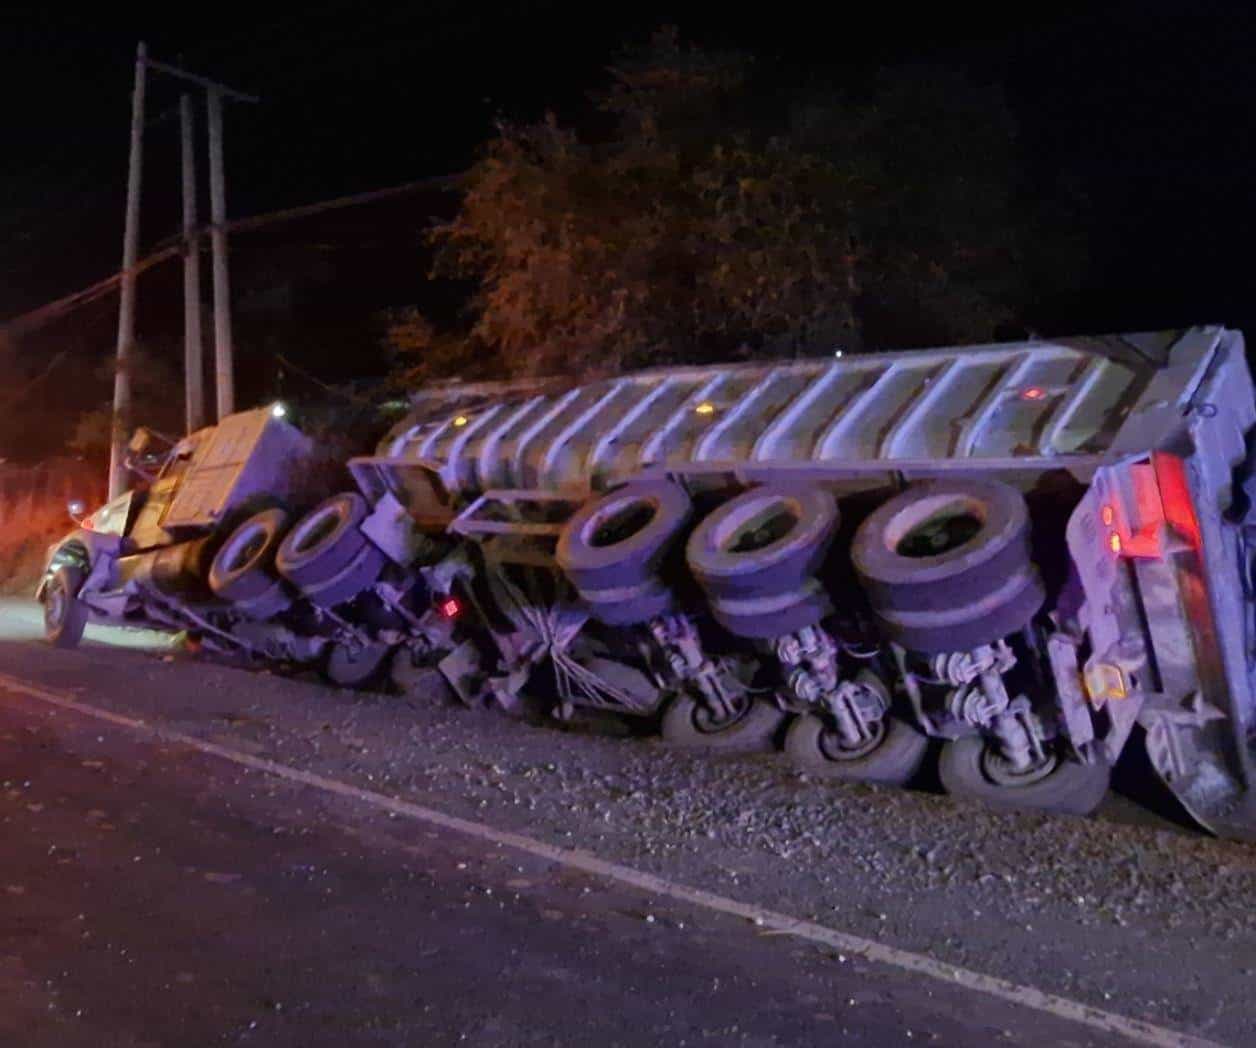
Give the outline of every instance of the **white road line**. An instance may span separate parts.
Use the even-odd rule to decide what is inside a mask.
[[[233,763],[486,842],[511,848],[655,895],[744,919],[769,931],[828,946],[839,951],[975,991],[1142,1044],[1172,1048],[1218,1048],[1216,1043],[1015,983],[754,905],[744,903],[600,858],[582,850],[558,847],[520,834],[513,833],[226,747],[159,725],[87,704],[0,672],[0,688],[167,742],[174,742]]]

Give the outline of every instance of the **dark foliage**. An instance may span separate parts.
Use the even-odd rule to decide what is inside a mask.
[[[682,45],[674,29],[664,29],[612,67],[608,86],[593,96],[609,131],[581,136],[551,114],[534,123],[502,124],[474,167],[458,215],[434,229],[439,273],[475,282],[465,330],[439,330],[415,309],[394,315],[386,340],[411,380],[446,375],[597,373],[656,363],[802,354],[983,340],[1013,325],[1032,300],[1079,272],[1079,238],[1067,236],[1068,222],[1029,210],[1020,194],[1015,124],[1000,94],[941,68],[890,69],[855,92],[796,85],[741,52],[712,52]]]

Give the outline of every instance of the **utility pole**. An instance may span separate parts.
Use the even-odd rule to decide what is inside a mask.
[[[200,241],[197,218],[197,203],[192,98],[186,93],[180,97],[181,156],[183,224],[185,376],[186,431],[191,433],[205,426],[203,343],[201,324]]]
[[[207,94],[211,213],[211,237],[214,316],[216,393],[216,416],[219,421],[234,411],[234,370],[228,271],[221,93],[218,89],[210,89]]]
[[[109,477],[109,496],[112,500],[127,488],[127,472],[124,461],[126,443],[130,437],[131,411],[131,380],[130,369],[135,337],[136,264],[138,259],[140,203],[142,175],[142,153],[146,68],[146,45],[141,41],[137,47],[132,105],[126,208],[114,390]]]
[[[175,66],[152,59],[146,59],[146,65],[153,70],[196,85],[206,91],[211,209],[211,238],[215,350],[216,393],[216,417],[220,419],[234,410],[234,386],[233,353],[227,260],[227,232],[222,120],[222,103],[224,99],[254,103],[260,99]],[[189,156],[190,114],[184,130],[184,156]],[[184,169],[186,219],[187,184],[190,168],[188,163]]]
[[[215,318],[217,360],[218,417],[231,412],[234,405],[231,334],[226,257],[225,180],[223,175],[221,106],[223,98],[256,103],[258,99],[211,80],[148,57],[145,43],[137,44],[132,110],[123,264],[119,278],[120,300],[109,475],[110,498],[126,491],[125,447],[131,431],[131,361],[135,340],[135,313],[146,74],[150,69],[196,85],[206,91],[208,100],[214,264]],[[191,99],[186,95],[181,98],[183,221],[184,253],[186,404],[188,428],[197,428],[205,422],[199,304],[199,232],[197,224]]]

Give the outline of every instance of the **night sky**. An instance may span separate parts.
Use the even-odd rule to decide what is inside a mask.
[[[1080,14],[1062,5],[937,10],[923,19],[893,5],[828,7],[823,21],[812,5],[632,4],[311,3],[300,11],[272,13],[265,6],[97,5],[89,15],[73,16],[59,5],[7,6],[0,23],[4,159],[0,174],[0,317],[11,316],[110,273],[120,257],[131,66],[136,39],[145,38],[154,57],[181,63],[263,97],[260,106],[233,105],[226,114],[229,211],[236,217],[463,169],[490,132],[494,114],[534,118],[548,106],[577,125],[586,115],[586,95],[621,42],[673,21],[690,40],[753,50],[791,76],[854,85],[884,64],[927,62],[955,66],[1005,89],[1016,117],[1026,186],[1068,186],[1084,201],[1089,260],[1078,291],[1065,301],[1042,301],[1027,320],[1044,335],[1142,329],[1216,321],[1256,330],[1248,258],[1256,216],[1251,130],[1256,112],[1256,15],[1248,3],[1144,2],[1088,5]],[[167,118],[178,96],[173,84],[157,81],[151,92],[143,239],[147,247],[177,228],[177,124]],[[107,356],[116,299],[28,344],[28,353],[47,354],[54,336]],[[417,245],[422,222],[437,204],[422,202],[412,214],[362,212],[340,235],[363,238],[402,231]],[[141,332],[178,313],[176,273],[141,286]],[[421,293],[394,280],[387,293],[403,304]],[[283,236],[275,233],[265,250],[282,256]],[[255,272],[244,259],[236,290]],[[417,248],[412,280],[423,279]]]

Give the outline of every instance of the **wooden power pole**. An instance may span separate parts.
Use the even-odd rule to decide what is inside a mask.
[[[126,490],[125,450],[131,427],[131,361],[135,339],[135,315],[146,75],[150,69],[196,85],[206,91],[209,139],[215,335],[218,419],[234,411],[233,353],[226,251],[225,182],[222,148],[222,99],[255,102],[259,99],[171,65],[149,58],[143,41],[137,47],[133,96],[127,196],[114,396],[109,482],[111,499]],[[184,94],[180,101],[183,199],[186,421],[190,431],[205,422],[200,321],[199,233],[196,214],[196,187],[191,98]]]
[[[203,343],[201,323],[200,239],[198,225],[192,97],[185,93],[180,99],[181,155],[183,224],[185,379],[186,431],[191,433],[205,426]]]
[[[127,488],[127,471],[124,463],[126,444],[130,436],[131,417],[131,366],[135,336],[136,266],[138,258],[140,203],[142,176],[142,145],[144,118],[146,67],[146,45],[141,41],[137,47],[133,91],[126,207],[114,389],[109,476],[109,497],[113,499]]]
[[[222,119],[222,92],[211,88],[207,95],[211,214],[211,237],[214,310],[216,399],[217,420],[234,412],[234,350],[232,338],[228,265]]]

